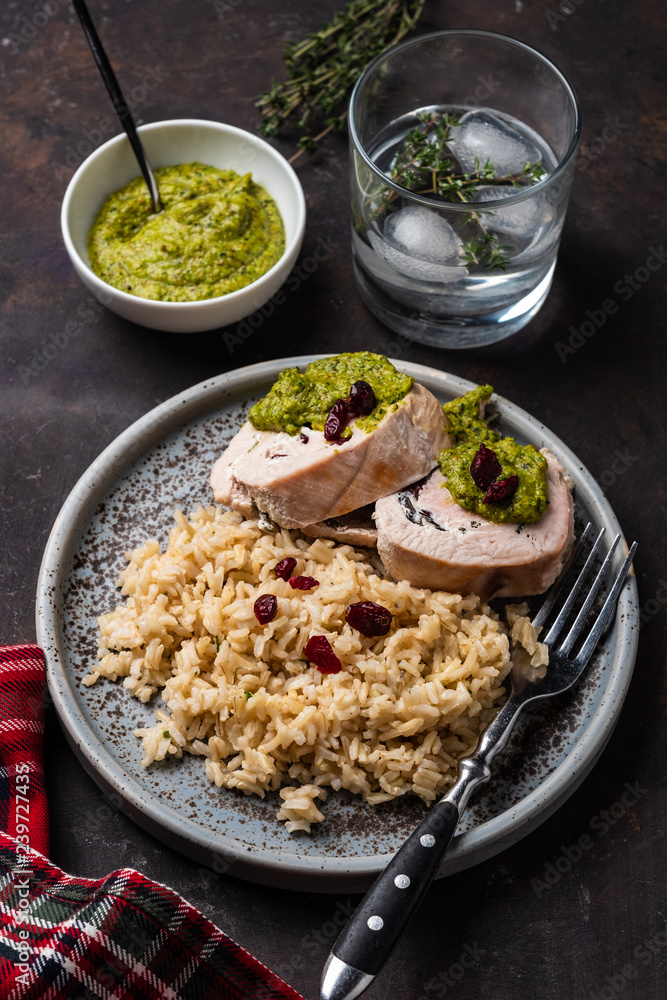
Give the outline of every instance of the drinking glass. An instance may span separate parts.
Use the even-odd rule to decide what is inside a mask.
[[[467,348],[494,343],[519,331],[540,309],[551,286],[581,131],[581,118],[575,94],[567,79],[549,60],[520,41],[494,33],[468,30],[438,32],[404,42],[384,52],[367,67],[355,86],[350,102],[351,192],[354,267],[360,294],[373,313],[388,327],[422,343],[449,348]],[[451,202],[438,193],[437,178],[422,170],[410,191],[393,179],[410,129],[428,129],[431,143],[437,122],[447,121],[446,151],[454,178],[469,179]]]

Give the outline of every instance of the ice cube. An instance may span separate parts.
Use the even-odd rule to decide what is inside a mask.
[[[461,241],[451,226],[439,212],[420,205],[410,205],[386,217],[383,237],[398,250],[409,255],[434,264],[453,265],[460,263],[460,255]]]
[[[410,278],[428,282],[449,283],[456,281],[468,274],[466,268],[459,266],[450,266],[434,263],[415,256],[410,256],[384,240],[379,234],[372,231],[368,233],[369,241],[376,252],[385,262],[397,271]]]
[[[369,238],[375,250],[391,265],[404,275],[422,280],[436,282],[451,282],[468,273],[462,266],[460,251],[462,242],[449,224],[438,211],[419,205],[410,205],[388,216],[384,225],[383,237],[371,231]]]
[[[553,219],[553,209],[542,191],[530,198],[508,207],[479,212],[484,226],[494,232],[531,239],[539,228],[548,225]],[[519,193],[520,188],[486,185],[475,190],[473,197],[474,203],[483,203],[503,199]]]
[[[483,168],[487,160],[491,161],[499,177],[521,172],[527,163],[542,162],[542,153],[529,139],[500,119],[484,111],[474,110],[466,113],[461,117],[461,124],[451,128],[449,144],[466,171],[471,172],[475,170],[475,158],[479,163],[479,167]]]

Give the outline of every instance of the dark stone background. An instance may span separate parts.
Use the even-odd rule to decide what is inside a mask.
[[[34,595],[39,563],[48,532],[67,493],[95,456],[125,427],[160,401],[213,374],[260,360],[299,353],[371,349],[485,381],[541,419],[569,445],[602,484],[628,536],[640,541],[636,564],[643,618],[635,677],[621,718],[601,761],[571,799],[538,830],[501,856],[433,885],[416,920],[367,996],[395,1000],[451,996],[458,1000],[548,997],[572,1000],[618,996],[651,1000],[666,996],[665,857],[664,631],[666,618],[664,389],[666,364],[664,266],[628,296],[619,289],[665,238],[665,3],[579,0],[428,1],[420,30],[471,27],[505,32],[539,48],[566,72],[578,92],[586,125],[553,291],[518,348],[460,353],[399,344],[364,308],[355,290],[348,244],[346,139],[331,137],[316,158],[298,165],[309,208],[304,257],[320,236],[341,246],[250,338],[230,351],[220,331],[194,336],[167,335],[139,328],[106,311],[91,312],[91,298],[74,275],[60,237],[59,210],[77,147],[111,109],[71,9],[62,3],[36,31],[29,23],[44,4],[20,0],[4,7],[0,51],[2,102],[0,257],[2,383],[1,634],[4,643],[34,641]],[[146,122],[173,117],[209,117],[257,130],[253,98],[281,74],[282,45],[314,28],[338,6],[335,2],[246,0],[90,1],[94,16],[126,90],[139,86],[149,68],[163,78],[140,102],[138,117]],[[53,859],[68,871],[92,877],[129,865],[173,887],[311,1000],[335,932],[334,916],[349,907],[348,898],[283,892],[205,873],[111,809],[73,756],[50,713],[47,728],[47,778],[51,809]],[[554,886],[542,891],[531,885],[621,797],[625,782],[640,783],[641,798]],[[556,351],[608,297],[618,301],[619,311],[563,362]],[[454,986],[443,978],[467,946],[485,952]],[[47,364],[39,361],[43,348],[73,320],[77,331]],[[611,120],[617,137],[603,149],[596,141]],[[289,156],[294,146],[282,139],[276,146]]]

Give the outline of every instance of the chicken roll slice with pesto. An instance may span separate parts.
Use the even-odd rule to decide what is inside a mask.
[[[544,592],[558,576],[568,556],[574,536],[573,509],[569,476],[551,452],[520,444],[488,428],[482,413],[493,389],[483,386],[445,405],[447,425],[454,444],[440,454],[439,468],[421,481],[377,502],[375,512],[378,551],[387,571],[397,579],[405,579],[415,586],[446,590],[464,594],[476,593],[486,601],[494,596],[525,596]]]
[[[435,397],[411,378],[397,371],[385,357],[365,352],[318,359],[301,372],[298,368],[285,369],[266,397],[251,409],[249,418],[212,469],[211,484],[216,500],[246,515],[262,511],[279,525],[296,528],[311,527],[354,511],[423,477],[436,466],[438,453],[451,443],[445,429],[442,408]]]

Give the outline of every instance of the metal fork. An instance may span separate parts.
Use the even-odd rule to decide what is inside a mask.
[[[577,553],[590,533],[590,522],[583,532],[569,566],[553,587],[532,624],[542,628],[563,593],[564,600],[548,632],[539,638],[549,647],[549,665],[544,677],[536,678],[532,672],[513,667],[511,674],[511,693],[506,703],[481,735],[476,750],[459,761],[459,777],[447,794],[442,797],[395,855],[373,885],[338,938],[327,960],[321,981],[320,1000],[354,1000],[368,988],[388,958],[435,876],[473,789],[490,778],[490,762],[506,744],[519,714],[526,705],[560,694],[576,684],[613,614],[636,549],[634,542],[602,606],[577,655],[570,656],[604,580],[620,536],[616,536],[566,637],[556,649],[555,643],[563,629],[588,576],[601,544],[605,528],[600,531],[576,580],[567,594],[565,584]]]

